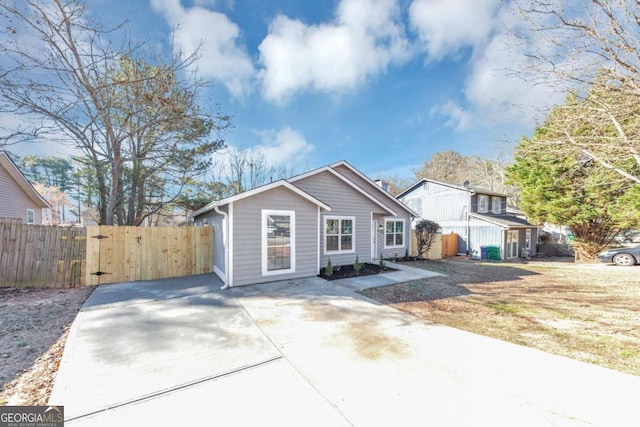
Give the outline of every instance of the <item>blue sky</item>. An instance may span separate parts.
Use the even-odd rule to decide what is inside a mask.
[[[222,111],[233,116],[234,129],[226,138],[229,145],[238,149],[261,150],[274,166],[294,166],[297,172],[345,159],[372,178],[382,175],[412,176],[411,170],[439,151],[454,150],[466,155],[492,155],[503,141],[516,142],[521,135],[530,135],[539,116],[539,109],[561,100],[563,95],[543,86],[532,86],[512,72],[529,64],[525,54],[537,40],[524,43],[512,34],[523,25],[520,18],[508,9],[510,3],[497,0],[289,0],[269,1],[247,0],[85,0],[91,17],[113,23],[129,17],[136,36],[165,47],[171,38],[187,53],[203,41],[197,72],[215,84],[205,98],[219,104]],[[15,147],[17,153],[63,154],[69,149],[41,144]]]

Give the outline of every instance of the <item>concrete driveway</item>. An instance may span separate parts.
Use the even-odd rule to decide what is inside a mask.
[[[102,286],[95,291],[73,324],[50,402],[64,405],[68,425],[280,425],[332,425],[535,426],[638,425],[637,398],[640,392],[640,378],[427,322],[366,299],[353,291],[360,285],[347,282],[329,282],[316,278],[283,282],[219,291],[220,282],[215,276],[207,275],[181,279]]]

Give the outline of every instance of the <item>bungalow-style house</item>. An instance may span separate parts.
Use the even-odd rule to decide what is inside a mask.
[[[470,186],[466,182],[461,186],[436,181],[429,179],[422,179],[400,193],[397,198],[418,213],[420,219],[428,219],[438,223],[441,227],[443,234],[454,233],[458,235],[458,251],[480,259],[483,255],[482,247],[495,246],[500,248],[500,260],[535,255],[539,229],[521,217],[507,213],[507,195]]]
[[[393,257],[396,253],[402,256],[411,245],[410,222],[416,214],[344,160],[285,180],[279,180],[227,198],[213,202],[192,214],[195,226],[215,226],[214,272],[225,282],[225,287],[246,285],[279,280],[317,276],[330,259],[333,266],[353,264],[357,258],[362,263],[375,261],[381,257]]]
[[[51,206],[34,188],[18,168],[5,151],[0,151],[0,187],[2,192],[0,198],[0,217],[22,219],[23,223],[41,225],[43,221],[43,210],[50,210]]]

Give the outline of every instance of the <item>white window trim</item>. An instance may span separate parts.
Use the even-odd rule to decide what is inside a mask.
[[[27,209],[27,213],[26,217],[27,219],[26,223],[29,225],[31,225],[35,224],[35,210],[33,209]],[[29,217],[31,213],[31,215],[32,220],[30,221],[29,222]]]
[[[385,218],[384,224],[383,235],[384,249],[388,249],[405,248],[406,236],[406,222],[404,218]],[[403,245],[387,245],[387,222],[403,222]],[[399,233],[393,232],[394,236]],[[395,243],[395,237],[394,240]]]
[[[491,199],[492,207],[492,212],[495,214],[499,214],[501,213],[501,209],[502,201],[500,197],[496,196],[492,196],[492,201]]]
[[[262,210],[262,214],[261,218],[262,222],[261,228],[262,242],[262,275],[267,276],[287,274],[295,272],[296,251],[295,250],[295,211],[281,210]],[[268,270],[267,247],[267,239],[268,229],[266,224],[268,215],[286,215],[290,217],[290,269],[271,270]]]
[[[489,209],[489,197],[486,195],[478,195],[478,213],[488,213]],[[481,201],[481,200],[485,200],[484,207]]]
[[[532,230],[530,229],[526,229],[525,232],[525,250],[531,250],[531,244]]]
[[[323,241],[324,255],[341,254],[355,253],[356,241],[356,220],[355,216],[324,216],[322,225],[323,227]],[[331,251],[327,250],[327,235],[326,231],[327,229],[326,224],[327,220],[352,220],[352,249],[348,250],[343,250]],[[340,232],[338,235],[338,241],[339,247],[341,244],[341,238],[342,234]],[[339,224],[339,231],[341,231],[341,224]]]

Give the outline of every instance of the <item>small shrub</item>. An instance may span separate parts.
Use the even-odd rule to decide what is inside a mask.
[[[381,270],[384,270],[386,267],[384,258],[382,256],[382,252],[380,255],[379,266]]]
[[[407,247],[405,250],[404,259],[404,261],[409,261],[409,252]]]
[[[325,270],[324,275],[327,277],[331,277],[333,274],[333,267],[330,259],[329,257]]]
[[[363,266],[359,263],[359,259],[358,254],[354,263],[353,268],[356,273],[358,273],[361,271],[362,267]]]

